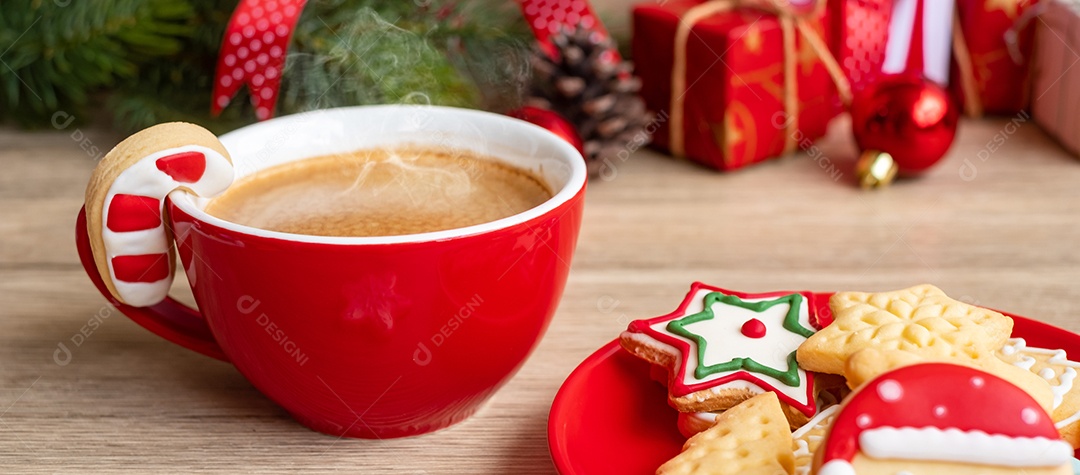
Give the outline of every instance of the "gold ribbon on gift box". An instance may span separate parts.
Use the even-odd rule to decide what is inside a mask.
[[[685,155],[684,106],[686,92],[687,46],[690,34],[695,24],[712,15],[742,8],[757,9],[776,16],[781,29],[783,48],[783,106],[787,119],[785,123],[785,138],[783,154],[791,153],[795,149],[798,124],[797,56],[795,42],[797,33],[803,38],[822,62],[836,86],[844,106],[849,105],[851,98],[850,85],[839,64],[817,32],[807,24],[807,18],[817,18],[824,7],[824,0],[810,0],[807,7],[797,8],[792,6],[790,0],[711,0],[689,9],[682,17],[676,31],[670,105],[671,113],[669,149],[674,156]]]

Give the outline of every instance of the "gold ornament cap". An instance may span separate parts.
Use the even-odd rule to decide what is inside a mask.
[[[897,175],[898,170],[898,166],[890,154],[875,150],[868,150],[863,152],[857,162],[855,171],[859,181],[860,186],[864,189],[868,189],[885,187],[891,184]]]

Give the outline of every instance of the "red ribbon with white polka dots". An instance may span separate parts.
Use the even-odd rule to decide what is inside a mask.
[[[602,38],[607,36],[607,32],[599,19],[594,13],[587,0],[519,0],[524,16],[541,47],[550,55],[555,55],[555,48],[551,43],[549,39],[551,35],[564,32],[570,33],[577,28],[591,30]],[[619,58],[610,58],[617,61]]]
[[[244,84],[248,86],[259,121],[272,117],[279,92],[282,71],[285,64],[285,56],[292,33],[306,0],[242,0],[232,15],[220,49],[212,96],[212,114],[217,116]],[[524,16],[542,48],[551,55],[556,51],[549,39],[551,35],[581,27],[605,38],[608,33],[586,0],[519,0]]]
[[[242,0],[234,12],[225,33],[219,54],[212,97],[212,115],[218,115],[244,84],[248,86],[258,119],[263,120],[270,118],[273,114],[278,96],[281,76],[290,39],[306,0]]]

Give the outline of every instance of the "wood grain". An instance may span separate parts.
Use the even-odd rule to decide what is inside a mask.
[[[150,334],[107,306],[77,264],[72,228],[94,160],[84,141],[73,140],[73,129],[34,133],[0,129],[0,320],[0,472],[236,472],[287,473],[298,471],[366,473],[553,473],[546,443],[546,413],[561,382],[584,357],[617,335],[630,320],[670,312],[694,280],[749,291],[788,289],[837,290],[886,290],[923,282],[935,283],[954,297],[1023,314],[1078,332],[1080,265],[1080,166],[1029,122],[1005,135],[1006,120],[964,121],[956,146],[943,163],[923,178],[874,192],[856,190],[850,170],[854,149],[842,120],[819,145],[819,159],[802,154],[724,176],[647,150],[638,152],[590,185],[584,226],[566,294],[548,334],[527,364],[478,415],[458,426],[423,437],[385,441],[339,440],[306,430],[258,393],[232,367],[178,348]],[[91,127],[79,133],[102,151],[122,137]],[[71,362],[58,366],[53,356],[62,341],[72,348]],[[95,318],[101,323],[76,347],[73,336]],[[978,171],[972,181],[960,177],[966,159]],[[986,144],[1001,132],[1004,142],[991,154]],[[174,292],[190,300],[181,277]]]

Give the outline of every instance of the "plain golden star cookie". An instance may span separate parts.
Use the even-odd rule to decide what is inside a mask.
[[[791,432],[776,393],[766,392],[745,401],[719,415],[715,425],[689,439],[685,444],[682,452],[659,468],[656,473],[660,475],[701,474],[729,475],[734,474],[761,475],[792,475],[794,468]]]
[[[798,363],[807,370],[842,375],[846,359],[858,350],[871,347],[886,350],[895,349],[912,351],[926,356],[955,357],[965,354],[973,359],[992,353],[1002,346],[1012,333],[1012,320],[1002,314],[951,299],[939,289],[930,285],[921,285],[902,290],[876,293],[840,292],[831,296],[830,305],[834,318],[832,323],[809,338],[797,351]]]

